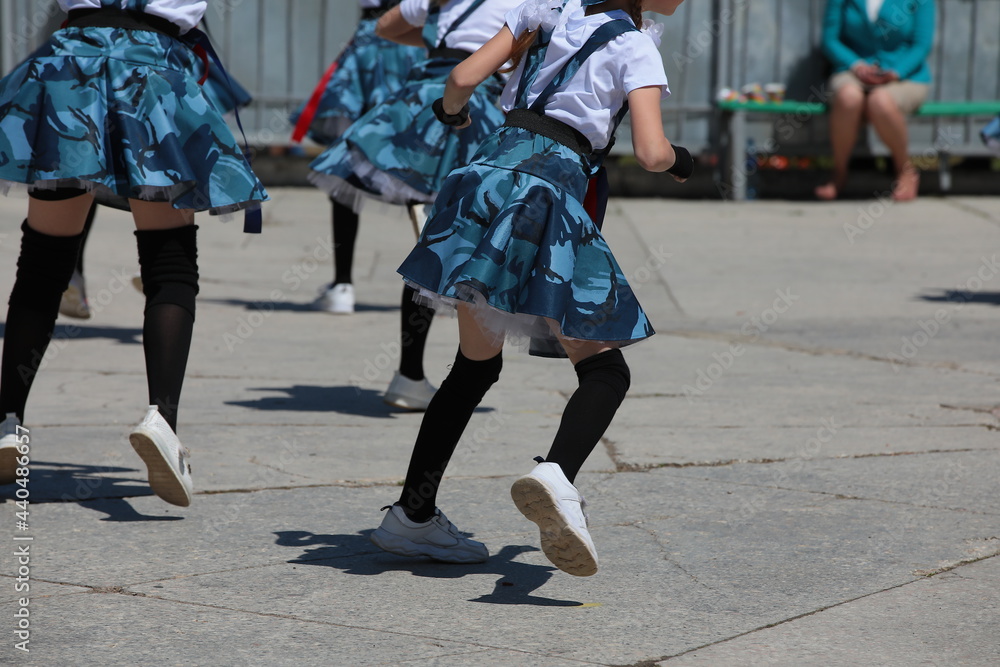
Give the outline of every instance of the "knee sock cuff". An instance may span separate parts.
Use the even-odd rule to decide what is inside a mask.
[[[75,269],[82,239],[82,234],[69,237],[47,235],[30,228],[25,220],[21,227],[22,235],[20,252],[17,264],[17,278],[9,300],[9,305],[22,304],[35,307],[41,301],[47,302],[55,299],[56,307]]]
[[[164,230],[143,230],[135,232],[144,292],[147,298],[146,311],[155,305],[170,304],[181,306],[194,317],[196,297],[199,291],[199,275],[197,261],[197,225]]]
[[[497,382],[503,365],[501,353],[490,359],[479,361],[474,361],[467,358],[459,350],[449,373],[441,385],[439,392],[443,391],[454,400],[463,404],[467,403],[477,406],[491,387]]]
[[[616,392],[622,402],[630,388],[631,380],[630,370],[620,349],[613,349],[587,358],[575,365],[575,369],[581,384],[585,381],[598,381],[608,385]]]
[[[464,377],[473,378],[485,385],[487,389],[498,381],[503,367],[503,359],[502,352],[492,358],[480,361],[474,361],[467,358],[459,349],[451,372]]]

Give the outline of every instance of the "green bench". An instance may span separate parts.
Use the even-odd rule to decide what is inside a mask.
[[[755,113],[785,116],[789,122],[802,124],[809,117],[828,113],[827,105],[819,102],[786,101],[782,102],[756,102],[720,101],[716,103],[721,113],[721,126],[725,141],[728,147],[726,151],[727,159],[723,188],[733,200],[741,201],[746,199],[747,191],[746,149],[747,138],[746,123],[748,114]],[[1000,101],[932,101],[924,103],[914,115],[918,117],[959,117],[980,116],[987,118],[1000,112]],[[947,192],[951,188],[950,156],[947,151],[937,150],[940,167],[941,190]]]

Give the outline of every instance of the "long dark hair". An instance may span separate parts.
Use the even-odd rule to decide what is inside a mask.
[[[513,71],[517,68],[524,56],[537,39],[538,34],[538,30],[524,32],[521,36],[516,38],[514,44],[510,58],[511,66],[500,70],[501,73],[508,73]],[[632,0],[629,14],[637,28],[641,28],[643,20],[642,15],[642,0]]]

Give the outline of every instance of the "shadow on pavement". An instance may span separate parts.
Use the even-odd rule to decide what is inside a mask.
[[[294,385],[290,387],[266,387],[250,388],[249,391],[273,392],[282,392],[283,396],[263,397],[255,400],[237,401],[229,401],[225,404],[251,409],[269,411],[314,412],[336,412],[355,415],[382,418],[391,418],[397,411],[383,402],[381,392],[354,386],[330,386]]]
[[[949,303],[957,305],[964,304],[974,304],[1000,306],[1000,292],[973,292],[958,290],[940,290],[938,294],[929,294],[919,295],[917,298],[924,301]]]
[[[206,303],[226,306],[241,307],[247,311],[276,312],[288,312],[321,313],[314,307],[312,302],[301,303],[289,301],[267,301],[230,298],[231,299],[202,299]],[[356,303],[354,312],[391,312],[400,310],[399,305],[391,305]]]
[[[58,323],[55,328],[53,336],[53,342],[63,341],[82,340],[104,339],[116,341],[122,344],[141,344],[142,328],[86,326],[74,324]],[[0,338],[4,338],[5,330],[5,322],[0,322]]]
[[[108,473],[146,473],[135,468],[55,463],[35,460],[31,465],[30,478],[30,502],[34,504],[44,504],[77,503],[82,507],[107,514],[101,521],[127,522],[132,521],[175,521],[183,517],[177,516],[143,515],[127,502],[126,498],[154,495],[145,479],[127,479],[106,477]],[[0,502],[15,502],[18,484],[0,485]]]
[[[278,387],[266,387],[248,388],[248,391],[275,392],[283,392],[285,396],[274,396],[242,401],[227,401],[226,405],[238,406],[250,409],[267,411],[314,412],[334,412],[353,415],[380,418],[389,418],[399,415],[416,413],[384,404],[383,392],[351,385],[345,386],[336,386],[294,385],[286,388]],[[495,408],[481,406],[475,409],[476,414],[493,412]]]
[[[550,579],[557,568],[520,562],[514,559],[522,553],[538,551],[537,547],[510,545],[504,546],[498,553],[492,554],[487,563],[463,565],[440,563],[434,561],[398,556],[384,552],[369,541],[373,529],[367,529],[356,534],[322,535],[304,531],[278,531],[276,545],[306,549],[303,553],[288,562],[293,563],[337,568],[347,574],[371,576],[394,571],[410,572],[413,576],[446,579],[460,578],[468,575],[491,574],[500,576],[491,592],[468,601],[495,604],[519,604],[540,606],[578,607],[584,604],[577,601],[559,600],[532,595]]]

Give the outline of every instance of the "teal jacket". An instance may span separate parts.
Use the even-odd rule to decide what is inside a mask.
[[[870,22],[866,0],[828,0],[823,27],[822,49],[833,64],[836,72],[846,71],[859,60],[878,65],[883,69],[896,72],[900,79],[929,84],[931,76],[927,61],[933,44],[936,14],[934,0],[885,0],[876,23]]]

